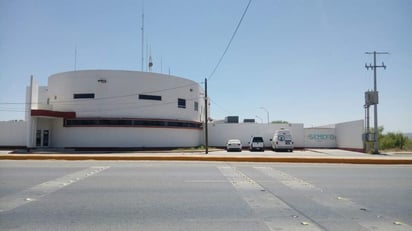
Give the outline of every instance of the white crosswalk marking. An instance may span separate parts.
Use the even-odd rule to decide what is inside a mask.
[[[311,222],[311,220],[290,207],[281,200],[272,194],[268,192],[256,182],[235,168],[230,166],[225,167],[218,167],[221,172],[232,184],[244,199],[254,211],[258,218],[262,219],[263,221],[270,230],[322,230],[321,228]]]
[[[95,166],[70,174],[66,175],[62,177],[49,181],[39,184],[33,187],[23,191],[10,195],[0,198],[0,213],[9,211],[18,207],[34,201],[40,200],[43,197],[49,194],[65,187],[76,182],[91,176],[109,168],[108,166]]]
[[[396,219],[392,218],[386,217],[373,211],[346,198],[340,196],[325,192],[321,189],[303,180],[276,169],[269,167],[255,167],[253,168],[268,176],[274,180],[281,183],[291,189],[298,192],[309,201],[312,201],[329,211],[338,215],[337,218],[341,219],[341,222],[347,222],[356,223],[369,230],[412,230],[412,227],[406,224],[399,225],[395,225]]]

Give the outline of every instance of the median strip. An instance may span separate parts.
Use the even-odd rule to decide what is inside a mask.
[[[186,155],[141,155],[137,154],[133,155],[109,155],[105,154],[99,155],[71,154],[63,154],[59,155],[53,154],[28,154],[24,155],[20,154],[4,154],[0,156],[0,160],[67,160],[69,161],[84,160],[119,161],[119,160],[130,161],[208,161],[231,162],[263,162],[296,163],[327,163],[332,164],[336,163],[347,164],[395,164],[408,165],[412,164],[412,158],[388,157],[316,157],[304,156],[306,157],[292,156],[283,157],[275,156],[238,156],[216,155]]]

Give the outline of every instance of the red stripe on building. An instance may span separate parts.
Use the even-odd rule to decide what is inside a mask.
[[[76,118],[76,113],[74,112],[63,112],[59,111],[43,110],[31,110],[31,116],[38,116],[51,117],[64,118],[69,119]]]

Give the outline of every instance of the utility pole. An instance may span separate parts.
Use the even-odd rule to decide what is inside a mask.
[[[208,105],[207,84],[207,78],[205,78],[205,97],[204,101],[205,107],[205,116],[204,120],[205,120],[204,126],[205,132],[205,154],[208,154]]]
[[[374,51],[372,52],[365,52],[365,54],[373,54],[374,61],[373,65],[369,64],[370,65],[365,64],[365,67],[367,70],[372,69],[374,72],[374,95],[375,100],[373,100],[374,110],[374,149],[373,153],[375,154],[379,154],[379,150],[378,129],[378,114],[377,110],[378,98],[377,84],[376,73],[376,69],[378,68],[382,68],[386,69],[386,67],[382,61],[382,65],[376,65],[376,55],[379,54],[390,54],[387,52],[378,52]]]

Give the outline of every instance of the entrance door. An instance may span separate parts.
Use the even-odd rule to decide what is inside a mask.
[[[42,146],[44,147],[48,147],[49,145],[49,130],[43,130],[43,135],[42,139],[43,137],[43,142]]]
[[[42,130],[36,130],[36,147],[41,147],[42,143],[41,140],[42,142]]]
[[[48,147],[50,143],[50,134],[49,130],[36,130],[36,147]]]

